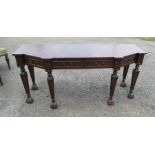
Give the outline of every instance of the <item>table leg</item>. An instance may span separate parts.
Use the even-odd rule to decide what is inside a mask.
[[[128,98],[133,99],[131,98],[135,98],[134,97],[133,91],[138,77],[140,71],[139,70],[139,64],[136,64],[136,66],[134,70],[133,70],[131,83],[130,88],[129,95],[128,93]]]
[[[129,66],[130,65],[128,65],[124,67],[123,74],[123,79],[120,85],[122,87],[126,87],[126,85],[125,80],[128,72]]]
[[[28,64],[28,68],[32,81],[32,85],[31,89],[34,90],[38,90],[38,88],[35,82],[35,78],[34,67],[33,66],[29,66]]]
[[[33,102],[33,100],[30,94],[29,84],[28,80],[27,71],[26,73],[25,69],[24,66],[20,67],[21,71],[20,75],[23,83],[23,85],[25,89],[26,95],[27,93],[26,103],[30,103],[29,104]]]
[[[57,103],[56,105],[55,99],[54,86],[54,78],[52,74],[52,71],[50,70],[47,71],[48,75],[47,80],[48,84],[51,97],[52,101],[52,103],[50,107],[53,109],[56,109],[57,107]]]
[[[3,85],[2,79],[1,78],[1,74],[0,76],[0,84]]]
[[[8,68],[11,69],[10,64],[9,58],[7,53],[5,56],[6,61],[8,65]]]
[[[110,92],[110,96],[107,102],[108,105],[113,105],[114,104],[113,97],[116,85],[118,77],[117,74],[117,70],[114,69],[112,76],[111,74],[111,79]]]

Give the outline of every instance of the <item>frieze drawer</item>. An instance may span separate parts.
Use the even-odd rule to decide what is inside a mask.
[[[52,64],[53,67],[51,67],[55,69],[68,68],[103,68],[103,67],[105,68],[112,67],[112,63],[113,65],[112,61],[108,60],[80,60],[78,61],[53,61]]]

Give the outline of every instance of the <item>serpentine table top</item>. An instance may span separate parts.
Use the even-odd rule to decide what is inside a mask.
[[[27,72],[25,70],[24,66],[27,65],[28,67],[33,84],[32,86],[32,90],[38,89],[35,82],[34,67],[45,69],[48,74],[48,79],[47,77],[51,97],[52,101],[51,108],[57,108],[57,105],[55,101],[54,86],[54,78],[52,74],[52,69],[84,69],[89,68],[87,69],[100,68],[113,68],[113,74],[111,75],[110,96],[108,100],[108,105],[114,105],[113,96],[117,80],[118,79],[117,72],[121,67],[124,67],[123,75],[123,79],[121,84],[122,88],[126,86],[125,81],[128,71],[129,65],[135,63],[136,66],[133,72],[130,89],[128,96],[128,98],[134,98],[133,91],[134,87],[139,74],[139,65],[141,65],[143,61],[144,56],[146,52],[133,44],[102,44],[94,43],[92,44],[27,44],[23,45],[17,49],[13,55],[14,55],[16,59],[17,65],[21,70],[21,77],[27,96],[26,102],[32,104],[33,100],[30,94],[29,85],[27,76]]]

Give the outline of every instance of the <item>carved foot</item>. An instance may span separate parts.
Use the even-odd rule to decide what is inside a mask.
[[[33,84],[31,90],[38,90],[39,89],[36,84]]]
[[[33,103],[33,98],[30,96],[26,98],[26,103],[30,104]]]
[[[134,98],[134,94],[133,93],[129,93],[128,96],[129,99],[133,99]]]
[[[122,87],[126,87],[126,83],[122,81],[120,85]]]
[[[114,105],[114,103],[113,99],[108,99],[107,104],[110,105]]]
[[[51,109],[57,109],[58,106],[57,103],[52,103],[50,106]]]

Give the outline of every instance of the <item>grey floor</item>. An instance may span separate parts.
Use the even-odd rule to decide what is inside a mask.
[[[147,42],[137,38],[0,38],[0,46],[8,49],[12,69],[9,72],[4,58],[0,57],[0,71],[3,81],[4,85],[0,87],[0,116],[61,116],[155,116],[155,46],[155,42]],[[130,100],[126,97],[129,89],[131,79],[132,71],[135,65],[131,65],[127,78],[127,88],[122,88],[119,86],[122,78],[122,69],[118,72],[119,77],[116,88],[114,98],[115,102],[115,106],[108,106],[106,104],[109,93],[110,78],[112,71],[111,69],[104,69],[82,70],[54,70],[56,100],[59,106],[57,110],[52,110],[49,108],[51,100],[50,99],[47,83],[46,84],[47,75],[44,70],[37,69],[35,70],[36,76],[36,82],[39,88],[39,91],[31,91],[32,96],[34,100],[33,104],[29,105],[25,103],[25,93],[20,79],[19,72],[20,74],[19,68],[16,67],[16,63],[14,58],[12,54],[21,44],[26,43],[89,43],[133,43],[148,52],[146,56],[143,64],[140,68],[140,74],[135,90],[135,99]]]

